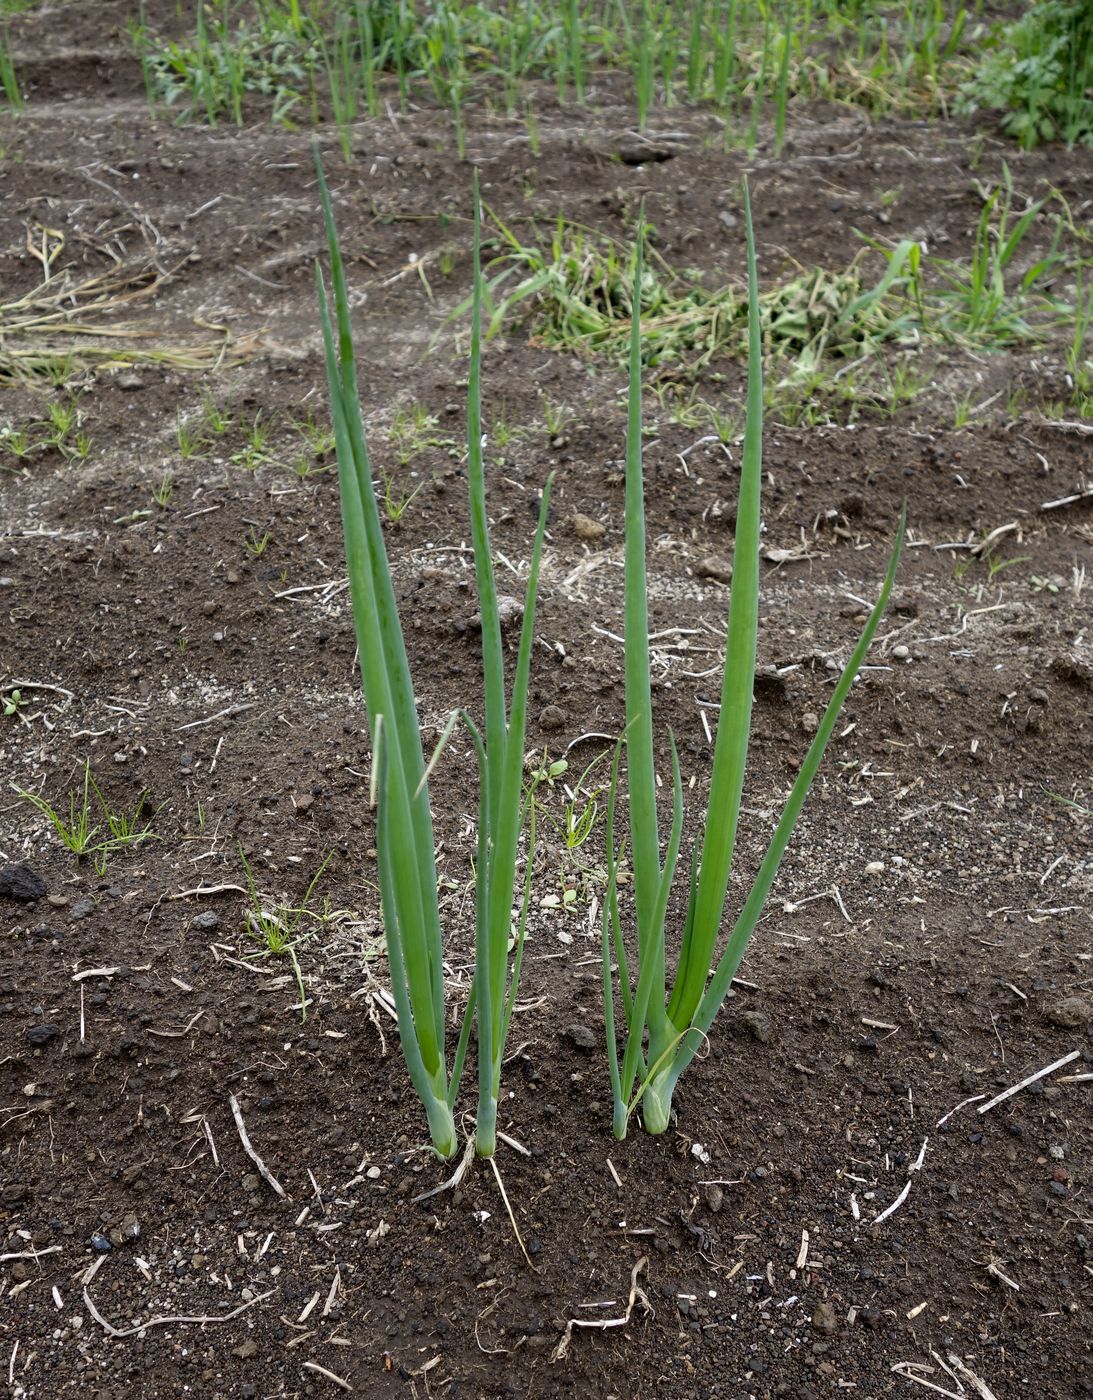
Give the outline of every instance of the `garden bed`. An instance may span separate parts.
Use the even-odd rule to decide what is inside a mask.
[[[1067,332],[994,350],[955,341],[893,349],[884,366],[915,390],[848,405],[791,385],[767,415],[759,681],[740,850],[749,875],[882,574],[902,500],[910,531],[891,608],[848,704],[737,986],[676,1098],[679,1119],[664,1137],[613,1140],[599,973],[603,812],[576,851],[563,842],[564,780],[543,791],[528,943],[505,1075],[498,1166],[532,1265],[522,1258],[492,1171],[475,1163],[456,1189],[416,1200],[451,1174],[430,1156],[387,1006],[365,719],[356,673],[313,276],[323,240],[308,131],[178,125],[149,116],[138,63],[117,38],[125,5],[23,17],[12,40],[30,86],[25,113],[0,119],[0,278],[5,306],[55,273],[116,280],[86,344],[118,352],[0,386],[0,421],[25,437],[0,468],[0,686],[19,697],[0,721],[0,772],[68,815],[90,762],[92,822],[143,808],[156,837],[78,860],[14,791],[1,798],[0,863],[28,869],[30,902],[1,896],[3,1338],[12,1395],[303,1396],[893,1396],[937,1393],[1067,1400],[1088,1390],[1091,962],[1091,423],[1065,406]],[[536,155],[523,120],[468,109],[465,163],[454,160],[447,116],[426,105],[355,126],[352,162],[319,130],[356,307],[364,412],[390,521],[387,536],[426,736],[478,690],[480,665],[462,457],[469,290],[471,161],[492,216],[545,248],[558,215],[625,243],[643,197],[659,255],[713,287],[743,278],[742,175],[748,171],[765,289],[814,267],[843,271],[867,237],[917,240],[967,263],[984,200],[1010,170],[1016,201],[1050,200],[1028,234],[1027,261],[1088,230],[1089,152],[1019,151],[981,120],[930,123],[819,103],[792,106],[781,160],[764,126],[755,154],[722,150],[716,118],[698,108],[656,112],[639,136],[622,86],[607,78],[587,111],[539,94]],[[483,357],[489,491],[502,591],[521,595],[542,481],[557,472],[537,618],[528,747],[579,774],[622,728],[621,571],[625,373],[612,357],[544,346],[535,325],[508,324]],[[650,370],[645,477],[659,760],[674,728],[686,782],[708,782],[739,453],[743,365],[722,353],[693,376]],[[474,753],[457,737],[432,778],[453,1004],[462,1010],[473,960]],[[323,867],[294,930],[299,971],[254,938],[248,864],[260,904],[298,905]],[[995,1094],[1074,1052],[1078,1057],[986,1112]],[[238,1122],[282,1193],[246,1153]]]

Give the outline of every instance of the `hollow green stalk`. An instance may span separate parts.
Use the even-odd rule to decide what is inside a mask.
[[[523,771],[530,664],[539,572],[552,480],[544,488],[532,554],[510,706],[506,700],[502,637],[486,507],[481,406],[481,331],[483,292],[481,265],[481,215],[477,172],[474,176],[474,230],[472,324],[468,400],[468,469],[472,539],[481,625],[485,702],[485,731],[481,737],[465,715],[478,755],[483,799],[480,803],[476,959],[479,1095],[476,1134],[478,1155],[491,1156],[496,1147],[496,1115],[501,1065],[519,976],[530,887],[531,849],[528,853],[522,904],[517,920],[511,976],[509,970],[509,944],[513,921],[513,893],[521,831],[527,819],[530,847],[534,841],[534,803],[524,796]]]
[[[361,420],[346,286],[328,192],[319,168],[319,183],[327,229],[337,336],[332,325],[324,284],[319,276],[320,308],[332,403],[347,560],[363,685],[372,737],[381,900],[401,1045],[413,1085],[424,1105],[435,1150],[447,1158],[457,1148],[452,1111],[474,1016],[478,1030],[479,1099],[476,1137],[480,1156],[494,1153],[501,1067],[519,979],[529,899],[534,828],[533,792],[524,792],[523,769],[530,669],[538,580],[552,482],[544,488],[532,556],[510,702],[506,696],[504,652],[486,506],[481,403],[481,224],[477,174],[474,183],[474,267],[472,344],[468,392],[468,469],[471,531],[481,620],[485,719],[481,732],[466,710],[462,715],[478,759],[480,783],[476,878],[476,965],[470,995],[450,1075],[445,1064],[443,963],[428,777],[455,725],[454,715],[427,769]],[[520,841],[526,823],[529,849],[515,921],[513,903]]]
[[[425,1107],[433,1146],[441,1157],[453,1156],[457,1143],[452,1108],[457,1081],[448,1081],[444,1050],[443,951],[438,907],[432,824],[416,708],[361,418],[347,286],[327,187],[317,158],[320,191],[327,234],[336,327],[332,326],[328,299],[321,272],[316,273],[337,456],[344,537],[362,680],[378,775],[377,845],[384,920],[401,1043],[412,1083]]]
[[[717,950],[735,845],[746,766],[754,684],[758,620],[763,390],[758,289],[750,199],[744,186],[748,258],[749,338],[748,406],[740,486],[720,714],[703,836],[693,849],[680,952],[671,989],[666,982],[665,926],[669,895],[679,856],[683,819],[682,784],[678,754],[672,738],[672,821],[663,866],[660,857],[652,731],[641,448],[641,235],[636,259],[630,353],[630,388],[626,464],[624,627],[626,679],[626,730],[615,757],[608,811],[608,883],[602,930],[606,1029],[614,1105],[613,1130],[623,1138],[630,1117],[640,1103],[645,1128],[660,1134],[669,1124],[675,1084],[703,1043],[748,945],[842,706],[858,672],[890,594],[903,540],[903,516],[879,598],[837,685],[778,822],[759,871],[720,956]],[[636,979],[630,974],[621,928],[614,822],[620,751],[625,742],[637,950]],[[626,1032],[621,1066],[616,1042],[612,955],[617,963]]]

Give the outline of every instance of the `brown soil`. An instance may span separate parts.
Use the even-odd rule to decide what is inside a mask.
[[[20,682],[24,705],[0,724],[3,779],[66,808],[87,757],[111,802],[128,809],[148,789],[160,841],[113,856],[103,876],[68,854],[25,801],[3,797],[0,861],[31,867],[47,892],[29,904],[1,898],[3,1338],[12,1396],[312,1396],[370,1396],[916,1396],[912,1373],[952,1394],[1068,1400],[1093,1391],[1088,1364],[1091,998],[1091,654],[1089,436],[1004,410],[1007,383],[1055,393],[1058,352],[938,357],[930,389],[891,419],[766,433],[766,542],[800,555],[765,569],[760,680],[737,893],[744,889],[831,681],[878,586],[901,499],[912,531],[893,605],[818,782],[736,991],[679,1091],[673,1132],[613,1141],[590,897],[597,895],[602,822],[576,859],[548,831],[537,852],[533,921],[500,1125],[531,1154],[503,1147],[498,1163],[534,1268],[523,1262],[491,1172],[476,1164],[458,1191],[412,1201],[448,1174],[420,1148],[423,1127],[379,993],[385,982],[366,785],[369,757],[345,590],[335,476],[292,472],[303,443],[290,420],[327,413],[312,282],[321,229],[306,133],[179,127],[149,119],[136,67],[115,37],[125,7],[77,5],[17,22],[12,46],[32,89],[26,114],[1,124],[0,278],[7,298],[39,280],[27,230],[63,230],[64,263],[104,271],[114,252],[174,271],[154,300],[129,309],[165,343],[200,340],[195,317],[263,342],[244,364],[203,377],[153,365],[84,377],[75,394],[91,453],[75,463],[44,450],[0,479],[0,683]],[[767,280],[797,261],[843,267],[862,230],[920,236],[966,258],[981,204],[971,180],[997,180],[1004,157],[1022,194],[1089,189],[1090,156],[974,145],[966,126],[870,121],[849,110],[796,112],[786,159],[719,153],[711,118],[664,113],[667,159],[633,166],[629,116],[607,89],[593,114],[542,105],[538,159],[518,126],[476,114],[467,139],[488,202],[506,222],[567,216],[625,237],[640,196],[672,261],[740,275],[739,180],[750,169]],[[362,381],[377,463],[422,489],[388,537],[426,727],[476,695],[479,675],[461,465],[465,347],[444,320],[467,291],[470,165],[455,163],[444,117],[428,110],[357,130],[353,165],[323,143],[359,314]],[[527,557],[539,484],[558,473],[542,588],[530,743],[558,756],[585,733],[620,729],[621,374],[511,336],[488,346],[486,421],[526,428],[491,459],[495,546],[516,568]],[[659,733],[679,736],[686,777],[704,787],[711,757],[699,709],[712,699],[727,590],[696,566],[730,549],[734,464],[649,399],[647,469],[653,630],[678,628],[655,658]],[[455,1007],[463,1007],[470,959],[471,752],[456,741],[434,781]],[[298,900],[328,852],[300,960],[309,1000],[304,1023],[287,961],[250,961],[241,844],[262,894]],[[179,455],[175,416],[198,416],[204,388],[236,418],[199,458]],[[436,414],[438,439],[399,472],[387,432],[398,405]],[[1010,524],[999,573],[945,546]],[[575,1332],[565,1359],[552,1359],[569,1319],[621,1318],[640,1263],[629,1325]],[[9,425],[43,417],[42,393],[5,387],[0,412]],[[698,389],[739,411],[740,367],[722,361]],[[982,1116],[985,1099],[1074,1050],[1081,1057]],[[289,1198],[278,1199],[244,1154],[227,1096]],[[234,461],[257,414],[274,430],[257,471]],[[970,428],[953,431],[953,398],[1003,388]],[[553,442],[544,425],[544,397],[573,416]],[[601,543],[575,537],[575,511],[607,526]],[[569,753],[576,772],[605,745],[592,738]],[[578,890],[572,915],[549,907],[564,887]],[[165,507],[151,497],[166,471],[175,479]]]

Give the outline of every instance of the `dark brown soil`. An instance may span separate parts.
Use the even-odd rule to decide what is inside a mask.
[[[593,905],[602,892],[602,821],[576,857],[541,823],[528,956],[504,1083],[502,1176],[534,1268],[523,1263],[491,1171],[476,1164],[459,1190],[412,1202],[448,1174],[420,1146],[424,1129],[379,994],[385,982],[366,778],[370,761],[344,579],[335,475],[292,471],[304,443],[291,421],[327,415],[312,278],[321,232],[307,133],[176,127],[149,119],[136,66],[116,38],[126,7],[78,5],[16,23],[12,45],[31,86],[27,113],[0,123],[0,278],[6,302],[41,279],[29,247],[46,227],[65,234],[63,264],[105,271],[114,253],[173,271],[155,298],[128,310],[164,344],[196,343],[210,322],[262,343],[243,364],[201,376],[151,364],[83,376],[74,393],[91,451],[73,462],[45,448],[0,477],[0,685],[18,684],[24,704],[0,724],[0,773],[66,810],[87,759],[110,802],[128,810],[148,790],[159,841],[113,856],[103,875],[68,854],[25,800],[0,798],[0,862],[30,867],[46,891],[28,904],[2,897],[2,1353],[13,1397],[292,1397],[361,1396],[872,1397],[936,1393],[1063,1400],[1091,1392],[1088,1317],[1093,1271],[1090,1164],[1093,617],[1090,436],[1005,407],[1009,383],[1049,397],[1062,377],[1058,350],[936,357],[930,388],[894,416],[848,426],[766,430],[765,541],[791,558],[765,569],[756,721],[737,892],[744,891],[830,684],[878,587],[902,498],[912,531],[892,607],[833,745],[737,988],[677,1096],[678,1122],[666,1137],[612,1140]],[[843,267],[857,245],[852,230],[921,237],[967,258],[981,202],[971,182],[997,180],[1004,157],[1022,194],[1089,191],[1089,155],[1015,152],[954,123],[872,122],[849,109],[796,112],[786,159],[720,154],[712,118],[672,111],[657,120],[669,159],[634,166],[629,114],[607,90],[592,113],[543,106],[537,159],[519,126],[476,114],[460,165],[439,112],[359,127],[352,166],[322,142],[359,311],[362,380],[376,463],[418,494],[388,538],[425,726],[435,730],[480,684],[461,464],[466,329],[444,321],[468,290],[470,160],[496,213],[546,237],[557,213],[625,237],[641,195],[666,258],[738,277],[740,176],[749,169],[767,280],[798,262]],[[486,423],[522,431],[491,456],[495,547],[516,570],[527,557],[541,481],[558,472],[539,617],[530,744],[583,769],[621,724],[622,374],[509,337],[488,346]],[[669,632],[655,658],[659,733],[678,735],[687,779],[704,788],[726,588],[697,567],[730,549],[735,467],[705,428],[672,421],[672,399],[647,402],[652,628]],[[472,754],[457,740],[433,783],[455,1007],[462,1011],[471,954]],[[263,896],[298,901],[328,852],[299,951],[308,1017],[285,959],[253,960],[241,846]],[[179,455],[175,418],[199,419],[203,391],[228,408],[236,423],[195,458]],[[399,469],[389,430],[397,407],[435,414],[434,442]],[[740,412],[740,367],[723,360],[697,385],[701,396]],[[14,426],[45,416],[41,391],[0,388],[0,420]],[[242,1151],[228,1096],[288,1198],[277,1198]],[[574,1333],[565,1359],[552,1359],[569,1321],[621,1318],[639,1265],[629,1325]],[[987,1098],[1073,1051],[1080,1057],[982,1116]],[[954,546],[1012,523],[990,567]],[[953,430],[953,399],[1001,391],[969,428]],[[273,428],[257,470],[241,465],[245,423]],[[575,537],[575,511],[607,526],[599,544]],[[544,400],[571,412],[551,441]]]

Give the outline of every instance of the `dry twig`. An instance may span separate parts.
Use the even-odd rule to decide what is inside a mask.
[[[1065,1056],[1028,1076],[1000,1093],[986,1103],[979,1106],[977,1110],[978,1114],[984,1114],[1027,1087],[1048,1076],[1066,1065],[1079,1058],[1080,1050],[1074,1050]]]
[[[277,1290],[270,1290],[247,1301],[229,1312],[218,1315],[186,1316],[170,1316],[156,1317],[137,1325],[126,1328],[117,1328],[107,1321],[98,1310],[91,1298],[86,1285],[83,1291],[84,1303],[90,1315],[104,1330],[109,1336],[120,1338],[139,1334],[152,1327],[180,1324],[191,1324],[200,1325],[225,1322],[234,1318],[272,1295]]]
[[[229,1095],[229,1103],[244,1150],[255,1165],[259,1173],[279,1197],[287,1199],[287,1195],[284,1189],[255,1150],[249,1139],[238,1100],[234,1095]]]
[[[637,1281],[639,1276],[648,1265],[648,1256],[642,1256],[633,1267],[630,1278],[630,1291],[625,1311],[621,1316],[607,1319],[590,1320],[573,1318],[568,1321],[563,1335],[551,1355],[551,1360],[555,1362],[566,1359],[574,1328],[579,1328],[603,1330],[628,1325],[636,1303],[640,1302],[644,1311],[651,1314],[653,1309],[646,1294]]]

